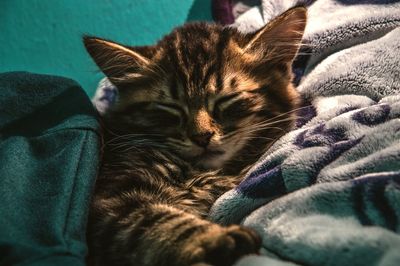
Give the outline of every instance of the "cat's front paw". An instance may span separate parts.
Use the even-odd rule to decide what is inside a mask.
[[[193,244],[196,244],[191,251],[190,260],[196,265],[206,265],[225,266],[232,265],[236,260],[245,255],[252,254],[257,254],[261,246],[261,239],[255,231],[251,229],[242,227],[235,225],[227,227],[216,227],[215,230],[211,230],[200,236],[195,240]]]

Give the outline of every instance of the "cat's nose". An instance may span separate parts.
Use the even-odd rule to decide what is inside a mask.
[[[193,135],[190,137],[193,142],[202,147],[207,147],[210,142],[211,137],[214,135],[214,132],[204,132],[206,133],[202,133]]]

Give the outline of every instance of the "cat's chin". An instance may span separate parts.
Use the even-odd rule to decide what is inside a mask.
[[[199,156],[195,157],[192,159],[193,165],[194,165],[198,168],[208,170],[214,170],[222,168],[222,167],[227,160],[226,152],[222,151],[210,151],[206,150]]]
[[[206,170],[214,170],[222,167],[223,165],[226,161],[226,152],[222,150],[213,150],[201,148],[201,151],[199,147],[199,149],[195,149],[190,151],[191,152],[185,152],[181,153],[182,157],[196,168]]]
[[[194,162],[194,164],[195,168],[203,170],[217,170],[221,169],[225,161],[215,160],[199,160],[201,161]]]

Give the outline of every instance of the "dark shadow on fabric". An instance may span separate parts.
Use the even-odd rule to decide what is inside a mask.
[[[90,103],[86,102],[86,96],[82,90],[78,87],[70,87],[69,89],[64,91],[58,95],[54,97],[52,101],[45,105],[38,108],[32,112],[21,118],[18,118],[12,121],[1,128],[1,135],[3,139],[12,136],[37,136],[46,131],[60,124],[64,124],[64,126],[68,124],[68,119],[78,115],[85,115],[95,117],[96,113],[94,109]],[[90,128],[89,124],[87,128]]]

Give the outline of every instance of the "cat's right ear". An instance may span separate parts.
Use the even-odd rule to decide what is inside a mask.
[[[142,76],[143,71],[151,65],[151,61],[152,51],[151,47],[137,47],[139,48],[128,47],[120,44],[96,37],[84,36],[83,41],[86,49],[102,72],[109,78],[111,82],[117,85],[132,81],[132,79],[138,78]]]
[[[242,53],[253,55],[253,58],[258,61],[266,61],[282,63],[291,63],[294,59],[301,45],[302,37],[304,33],[307,20],[307,12],[306,8],[301,6],[290,9],[273,20],[257,31],[246,35],[245,42],[242,49]]]

